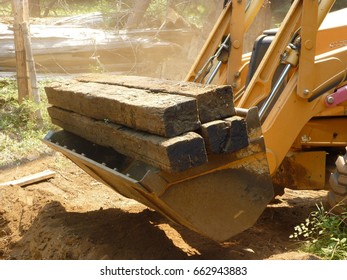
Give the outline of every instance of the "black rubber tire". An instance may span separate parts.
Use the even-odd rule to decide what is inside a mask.
[[[343,156],[339,156],[336,161],[335,166],[336,164],[336,169],[334,173],[331,173],[330,180],[329,179],[330,186],[330,190],[328,194],[328,201],[334,212],[341,213],[347,211],[347,146],[346,148],[346,154]]]

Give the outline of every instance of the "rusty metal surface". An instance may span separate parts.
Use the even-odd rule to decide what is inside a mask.
[[[273,176],[273,183],[278,186],[281,186],[287,188],[299,190],[317,190],[324,189],[326,184],[326,152],[322,151],[311,151],[309,152],[292,152],[287,155],[276,172]]]

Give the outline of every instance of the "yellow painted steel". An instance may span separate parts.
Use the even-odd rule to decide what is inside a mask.
[[[314,118],[307,123],[299,133],[293,145],[296,150],[299,150],[320,147],[341,147],[345,146],[347,138],[347,121],[346,117],[341,115],[340,117],[326,118],[327,117],[321,118],[322,117]]]
[[[232,73],[235,69],[239,70],[242,66],[242,47],[245,33],[249,28],[262,6],[265,0],[253,1],[245,11],[245,1],[231,0],[227,5],[222,12],[198,56],[185,79],[187,81],[193,81],[208,59],[214,55],[217,48],[222,41],[223,37],[232,34],[232,42],[236,45],[231,48],[229,55],[228,65],[232,65],[232,69],[227,72]],[[226,83],[227,79],[230,80],[225,73],[229,67],[223,66],[219,74],[220,78],[218,83]],[[236,48],[235,46],[241,46]]]
[[[271,90],[274,74],[280,62],[280,54],[284,53],[288,45],[295,35],[300,35],[301,41],[301,50],[298,67],[290,72],[287,85],[263,125],[263,130],[267,151],[269,165],[271,174],[275,172],[299,135],[300,131],[309,129],[313,124],[310,120],[317,115],[323,116],[346,115],[346,107],[342,105],[337,109],[326,108],[323,101],[326,95],[331,92],[339,85],[345,83],[347,72],[346,36],[347,32],[347,24],[343,21],[339,21],[339,24],[333,23],[331,17],[328,24],[323,24],[322,30],[318,30],[335,1],[328,0],[318,1],[308,1],[296,0],[292,5],[265,57],[260,64],[245,92],[243,86],[238,86],[239,90],[235,92],[237,106],[243,108],[249,108],[257,105],[266,98]],[[340,140],[329,144],[325,139],[315,140],[316,148],[320,143],[324,146],[342,146],[347,144],[346,136],[340,136]],[[340,131],[347,125],[346,120],[343,119],[336,123]],[[248,66],[249,60],[242,60],[239,73]],[[220,75],[220,83],[224,83],[226,79],[230,81],[233,78]],[[339,17],[345,18],[347,14],[347,8],[343,12],[339,13]],[[239,66],[239,58],[234,68]],[[315,99],[315,94],[323,94]],[[315,100],[308,102],[309,97]],[[228,62],[233,65],[233,60]],[[320,122],[316,120],[315,124]]]
[[[326,153],[323,151],[302,151],[300,152],[289,152],[284,159],[274,175],[272,179],[273,183],[283,188],[287,188],[299,190],[318,190],[323,188],[326,184],[326,170],[325,166],[326,160]]]
[[[271,90],[273,74],[280,63],[280,58],[279,54],[283,54],[294,35],[299,35],[303,24],[306,32],[300,33],[301,43],[308,47],[300,56],[298,67],[291,71],[287,84],[276,103],[265,120],[262,127],[268,154],[268,159],[271,175],[275,172],[290,149],[301,130],[315,116],[328,110],[324,104],[324,99],[327,94],[333,92],[337,86],[344,83],[347,73],[347,48],[343,47],[327,52],[315,56],[312,50],[316,49],[315,36],[310,34],[313,27],[319,27],[334,1],[320,1],[320,5],[304,4],[304,2],[313,2],[296,0],[293,4],[268,51],[259,66],[250,83],[237,106],[247,108],[258,104],[267,97]],[[301,88],[307,87],[307,91],[298,88],[301,81]],[[311,26],[308,21],[318,23]],[[301,66],[305,70],[300,72]],[[313,7],[317,11],[312,11]],[[334,34],[334,29],[330,30]]]
[[[287,85],[262,126],[266,146],[269,152],[268,156],[270,171],[273,174],[289,150],[302,129],[313,117],[327,109],[324,102],[326,95],[333,92],[335,88],[333,87],[324,94],[309,102],[297,95],[297,91],[298,73],[295,73],[288,82]],[[328,85],[331,79],[336,76],[340,77],[340,73],[347,73],[347,59],[347,47],[345,47],[324,55],[321,59],[325,62],[330,60],[336,62],[335,64],[328,64],[335,66],[335,69],[329,69],[329,71],[320,67],[321,76],[327,73],[326,79],[321,84]],[[314,90],[313,94],[321,88],[319,84]]]

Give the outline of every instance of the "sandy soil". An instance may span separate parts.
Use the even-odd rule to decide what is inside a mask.
[[[288,237],[293,231],[293,227],[303,221],[314,208],[316,203],[325,199],[326,192],[300,191],[287,190],[285,194],[268,207],[254,226],[246,231],[221,244],[213,242],[167,220],[157,213],[132,200],[126,199],[107,187],[96,181],[57,152],[11,168],[0,170],[0,183],[48,169],[55,171],[56,175],[53,179],[24,187],[13,186],[9,187],[0,187],[0,259],[154,259],[247,259],[313,259],[317,257],[303,253],[298,250],[298,243],[291,241]]]

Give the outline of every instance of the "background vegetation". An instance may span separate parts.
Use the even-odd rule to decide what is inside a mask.
[[[312,212],[304,222],[294,228],[294,232],[290,237],[303,243],[302,250],[316,255],[324,259],[335,260],[347,260],[347,212],[337,214],[333,212],[334,209],[327,211],[322,204],[319,205],[317,205],[317,210]]]
[[[106,19],[113,18],[117,15],[121,14],[121,18],[127,17],[136,0],[90,0],[86,1],[80,0],[29,0],[31,7],[31,15],[35,17],[44,17],[48,16],[53,17],[69,16],[79,14],[94,12],[102,12]],[[146,15],[147,20],[154,20],[160,17],[165,17],[168,7],[170,7],[187,20],[199,26],[208,20],[214,13],[218,13],[222,8],[224,0],[152,0]],[[281,22],[285,14],[290,6],[291,0],[272,0],[269,1],[274,19],[274,22]],[[0,0],[0,15],[7,16],[11,16],[11,5],[10,0]],[[347,7],[347,0],[336,0],[333,10],[335,10]]]
[[[18,104],[17,84],[15,79],[7,78],[0,78],[0,169],[10,165],[16,164],[24,160],[31,160],[49,151],[48,147],[40,141],[49,130],[54,128],[49,119],[46,108],[47,104],[43,90],[44,82],[40,82],[40,89],[43,100],[42,104],[40,105],[43,116],[43,123],[38,123],[35,117],[35,113],[39,107],[29,100],[24,101],[22,104]]]

